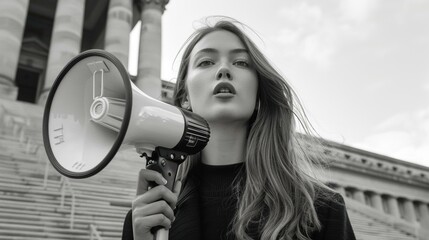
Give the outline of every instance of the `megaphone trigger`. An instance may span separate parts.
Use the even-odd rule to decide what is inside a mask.
[[[162,175],[167,181],[166,187],[172,191],[174,186],[177,173],[178,166],[186,159],[187,155],[185,153],[165,148],[161,147],[156,147],[150,158],[147,154],[142,154],[146,159],[146,169],[153,170],[158,172],[162,174]],[[152,188],[156,186],[156,182],[153,182],[148,185]]]

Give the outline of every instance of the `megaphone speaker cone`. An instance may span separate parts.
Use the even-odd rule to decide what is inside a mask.
[[[70,61],[59,74],[51,89],[46,103],[43,122],[43,137],[46,151],[50,161],[57,170],[64,175],[74,178],[88,177],[95,174],[105,167],[114,156],[120,147],[127,131],[132,109],[132,95],[130,78],[126,70],[117,58],[107,52],[99,50],[91,50],[82,53]],[[112,129],[106,131],[106,126]]]

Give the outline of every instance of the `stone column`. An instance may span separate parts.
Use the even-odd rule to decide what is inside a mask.
[[[140,40],[139,55],[138,72],[136,84],[143,92],[156,99],[161,99],[161,43],[162,45],[161,27],[162,15],[168,0],[141,0],[142,7],[141,18],[141,27]]]
[[[421,219],[429,219],[429,212],[428,205],[426,203],[420,202],[418,204],[418,208],[419,214]]]
[[[132,19],[132,0],[110,0],[106,27],[105,46],[105,50],[111,53],[117,57],[125,67],[127,70],[128,68],[129,42],[129,37],[131,29]]]
[[[394,216],[395,217],[400,218],[400,214],[399,209],[398,202],[396,198],[392,196],[388,196],[388,205],[390,214]]]
[[[39,99],[39,104],[44,105],[50,89],[59,73],[71,59],[80,53],[81,47],[81,40],[82,36],[85,0],[75,0],[71,1],[67,0],[58,0],[55,16],[50,48],[49,52],[46,76],[43,90]]]
[[[365,204],[365,199],[364,192],[358,189],[355,189],[353,193],[353,198],[361,203]]]
[[[416,215],[414,205],[412,201],[408,199],[407,198],[404,202],[404,206],[405,212],[404,216],[405,220],[411,222],[415,222],[416,220]]]
[[[384,211],[383,209],[383,205],[381,195],[377,193],[373,192],[371,194],[371,201],[373,205],[374,208],[382,212]]]
[[[17,70],[23,34],[26,21],[27,13],[29,4],[29,0],[15,0],[9,1],[0,1],[0,76],[0,98],[4,98],[12,100],[16,100],[18,94],[18,90],[15,86],[15,79]]]
[[[418,207],[420,214],[420,226],[418,234],[419,240],[425,240],[429,234],[429,212],[427,203],[424,203],[420,202],[418,206]]]

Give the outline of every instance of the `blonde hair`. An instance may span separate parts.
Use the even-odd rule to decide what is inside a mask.
[[[236,183],[234,187],[238,200],[238,208],[233,221],[232,229],[237,239],[253,239],[249,234],[253,224],[257,223],[260,239],[294,239],[307,240],[312,231],[322,229],[314,205],[314,201],[319,195],[320,189],[328,189],[312,172],[313,166],[319,158],[311,158],[305,149],[301,134],[297,133],[295,129],[295,118],[300,122],[305,132],[310,132],[309,124],[299,101],[289,84],[272,66],[252,41],[237,25],[242,24],[230,19],[222,19],[211,26],[207,25],[195,31],[193,35],[187,40],[188,44],[183,53],[177,80],[174,97],[174,104],[180,107],[186,98],[186,78],[190,54],[197,42],[210,32],[224,30],[235,34],[242,42],[247,49],[255,67],[258,77],[258,106],[249,123],[249,127],[245,165],[245,175],[241,182]],[[199,161],[200,155],[195,155],[181,165],[181,175],[184,180],[190,169]],[[316,138],[308,139],[317,141]]]

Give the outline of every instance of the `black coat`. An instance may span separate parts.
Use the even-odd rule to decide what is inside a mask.
[[[348,216],[343,198],[340,194],[335,193],[332,197],[323,199],[322,197],[315,201],[314,205],[319,219],[322,225],[322,230],[313,232],[311,236],[311,240],[354,240],[356,239],[350,222]],[[199,208],[197,207],[199,203],[199,198],[196,185],[197,181],[191,177],[184,185],[179,197],[175,212],[176,218],[172,225],[169,235],[169,239],[174,240],[201,240]],[[125,240],[133,240],[132,217],[132,213],[130,210],[125,218],[122,239]],[[214,236],[214,239],[221,239],[220,236]]]

